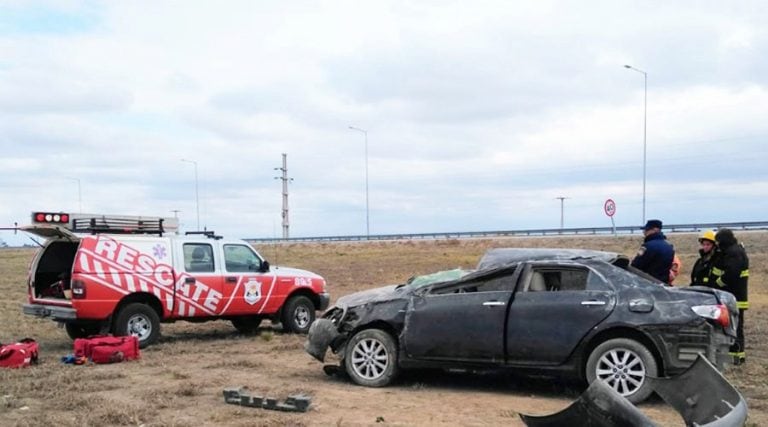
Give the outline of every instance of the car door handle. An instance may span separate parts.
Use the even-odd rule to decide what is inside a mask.
[[[504,306],[505,304],[504,302],[498,301],[487,301],[483,303],[483,306]]]
[[[187,277],[184,282],[188,284],[192,284],[196,282],[196,279],[193,277]]]
[[[593,306],[604,305],[607,303],[604,301],[590,300],[588,301],[583,301],[582,300],[581,305],[589,306]]]
[[[237,282],[237,278],[235,277],[226,277],[225,280],[226,282],[231,283],[235,283]]]

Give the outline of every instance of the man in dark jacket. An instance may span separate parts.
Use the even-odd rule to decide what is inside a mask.
[[[631,264],[633,266],[665,283],[669,283],[669,274],[675,253],[673,246],[666,240],[666,236],[662,232],[662,221],[653,219],[648,221],[643,228],[645,237],[643,245],[641,246]]]
[[[730,350],[735,366],[745,362],[744,315],[745,310],[749,308],[748,299],[748,293],[749,261],[745,250],[739,243],[730,229],[724,228],[718,231],[715,236],[718,248],[713,260],[712,269],[712,279],[719,288],[734,295],[736,299],[739,312],[739,321],[737,329],[737,340]]]

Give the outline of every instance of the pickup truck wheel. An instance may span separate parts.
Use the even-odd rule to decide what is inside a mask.
[[[232,319],[231,321],[236,330],[242,334],[248,335],[255,333],[263,320],[259,317],[244,316]]]
[[[152,344],[158,339],[160,331],[160,320],[158,315],[152,307],[142,303],[131,303],[122,308],[116,318],[113,334],[117,336],[123,336],[132,335],[137,336],[140,348],[144,348]]]
[[[366,329],[357,333],[347,342],[343,362],[347,373],[354,382],[360,385],[371,387],[382,387],[390,384],[398,372],[397,359],[397,347],[392,336],[383,330],[375,329]]]
[[[281,316],[281,321],[284,332],[306,334],[315,318],[315,307],[312,301],[305,296],[298,295],[289,299],[283,308]]]
[[[645,376],[657,377],[658,373],[657,364],[651,352],[643,345],[635,340],[624,338],[618,338],[606,341],[596,347],[590,355],[586,365],[586,376],[589,383],[596,380],[600,380],[604,382],[632,403],[640,403],[649,397],[653,391]]]
[[[102,324],[88,323],[83,323],[74,322],[65,324],[65,329],[68,335],[72,339],[85,338],[90,336],[97,335],[101,332]]]

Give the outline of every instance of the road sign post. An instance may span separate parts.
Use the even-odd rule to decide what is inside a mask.
[[[616,211],[616,203],[610,198],[605,201],[604,206],[604,211],[607,216],[611,219],[612,227],[614,236],[616,236],[616,228],[614,218]]]

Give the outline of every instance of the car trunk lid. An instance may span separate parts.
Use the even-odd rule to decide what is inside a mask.
[[[738,311],[736,299],[729,293],[719,290],[711,288],[699,286],[693,286],[689,287],[674,288],[674,287],[667,288],[669,292],[676,293],[689,293],[693,292],[701,294],[707,294],[712,296],[716,304],[720,304],[727,307],[729,314],[730,321],[728,327],[724,329],[727,334],[732,336],[736,336],[736,326],[738,322]]]

